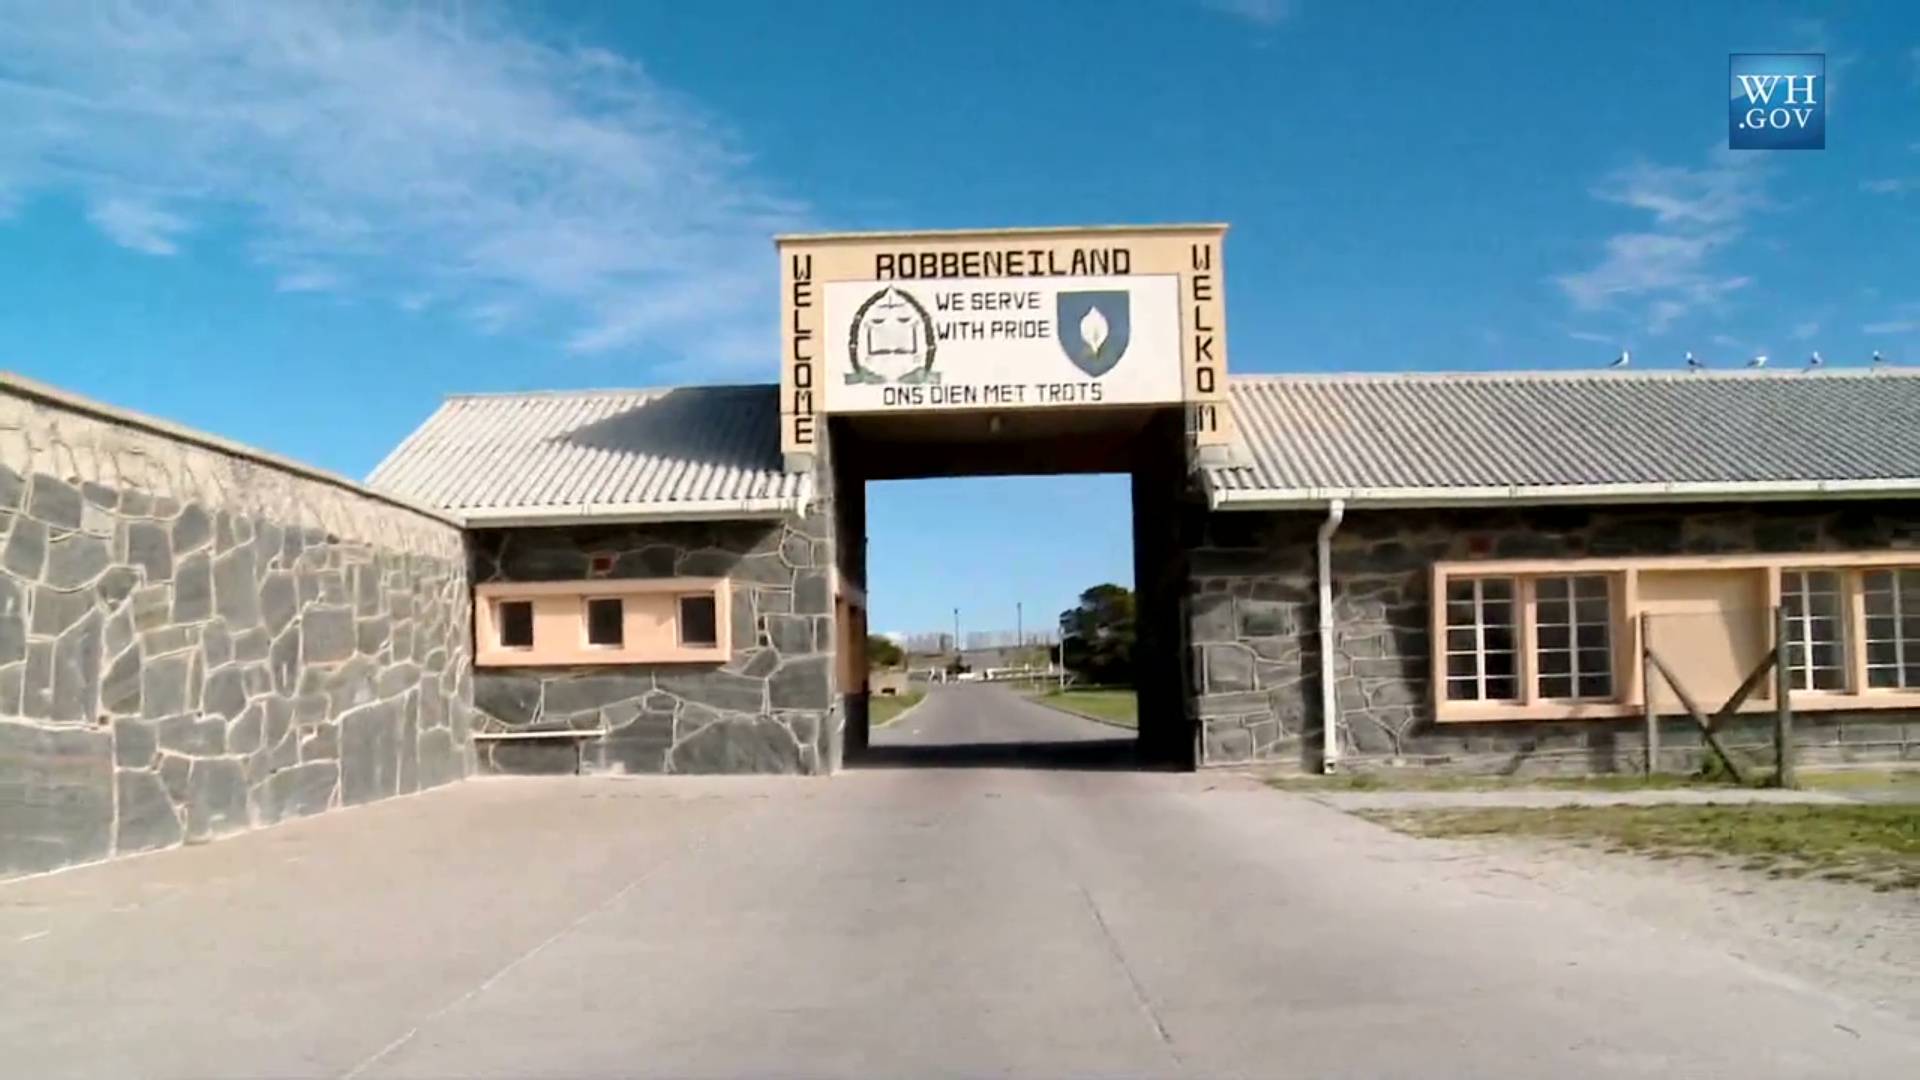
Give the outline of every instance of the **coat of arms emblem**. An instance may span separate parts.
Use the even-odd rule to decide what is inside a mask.
[[[1057,293],[1056,310],[1059,344],[1070,360],[1089,376],[1098,377],[1112,369],[1124,355],[1130,342],[1130,293],[1125,290],[1084,290]]]

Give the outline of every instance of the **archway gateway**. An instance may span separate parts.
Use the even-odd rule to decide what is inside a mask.
[[[777,239],[782,275],[781,449],[787,470],[810,473],[831,510],[835,543],[835,651],[847,752],[858,753],[868,742],[866,483],[872,480],[1019,474],[1125,473],[1130,476],[1139,639],[1134,680],[1140,701],[1139,750],[1151,762],[1191,765],[1196,759],[1181,631],[1182,545],[1176,533],[1191,467],[1226,454],[1232,430],[1227,397],[1222,225],[1186,226],[784,236]]]

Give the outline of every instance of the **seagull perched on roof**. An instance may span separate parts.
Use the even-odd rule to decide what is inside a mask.
[[[1615,359],[1607,366],[1614,369],[1625,368],[1630,366],[1631,360],[1630,352],[1623,349],[1616,359]]]
[[[1705,364],[1698,360],[1693,352],[1687,351],[1685,354],[1685,366],[1687,370],[1696,372],[1704,370]]]
[[[1746,367],[1754,369],[1758,369],[1766,367],[1768,360],[1767,354],[1757,354],[1748,361]]]
[[[1873,367],[1877,368],[1885,366],[1888,362],[1879,350],[1874,350],[1871,357],[1871,363]]]
[[[1824,366],[1825,362],[1819,351],[1816,350],[1812,352],[1807,365],[1807,370],[1813,370],[1818,369]]]

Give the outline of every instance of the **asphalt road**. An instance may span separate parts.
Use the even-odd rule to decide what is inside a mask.
[[[24,1076],[975,1076],[1725,1077],[1913,1076],[1920,1029],[1687,936],[1568,896],[1233,775],[1145,773],[1116,768],[1113,755],[1061,759],[1058,746],[1098,746],[1102,732],[987,687],[938,692],[881,742],[926,745],[948,767],[902,768],[899,756],[831,778],[489,779],[190,848],[0,886],[0,1072]],[[1052,749],[1033,758],[963,749],[1014,731],[1044,732]]]

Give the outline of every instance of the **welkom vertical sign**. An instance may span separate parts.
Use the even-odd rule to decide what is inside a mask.
[[[1182,405],[1192,443],[1201,457],[1223,450],[1232,432],[1226,392],[1226,344],[1222,224],[964,232],[806,235],[780,237],[782,343],[781,446],[792,464],[815,452],[828,414]]]

